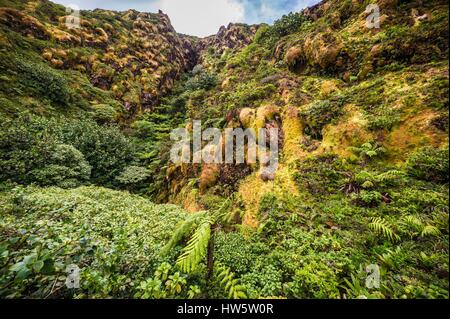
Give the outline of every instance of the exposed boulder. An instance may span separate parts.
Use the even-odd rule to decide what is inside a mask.
[[[256,113],[255,109],[248,108],[244,108],[240,111],[239,118],[239,119],[243,127],[247,128],[250,127],[255,118]]]
[[[334,34],[330,32],[325,32],[323,33],[319,33],[313,37],[310,37],[305,40],[304,48],[305,54],[310,64],[318,66],[322,68],[326,68],[331,66],[335,64],[338,56],[341,51],[343,47],[342,41]]]
[[[306,61],[303,48],[302,46],[297,45],[288,49],[285,56],[285,60],[290,69],[296,70],[300,70],[304,68],[306,64]]]

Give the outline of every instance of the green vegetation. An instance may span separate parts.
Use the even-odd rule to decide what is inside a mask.
[[[0,0],[0,215],[0,298],[343,298],[448,298],[449,272],[448,25],[448,1],[381,1],[382,21],[380,30],[366,29],[364,9],[369,2],[329,0],[310,9],[283,16],[272,25],[229,24],[215,36],[203,39],[177,34],[164,14],[96,10],[83,12],[82,27],[76,30],[64,28],[65,8],[45,0],[40,2]],[[280,158],[276,172],[269,179],[263,171],[265,163],[223,164],[174,164],[169,159],[172,142],[169,135],[174,128],[192,129],[192,120],[202,120],[202,128],[278,128]],[[67,271],[75,265],[79,268],[79,289],[66,287]],[[374,267],[380,271],[379,286],[366,285],[368,271]]]
[[[134,145],[117,127],[109,126],[100,126],[91,120],[50,119],[28,115],[24,115],[16,119],[1,122],[0,145],[0,162],[4,169],[1,174],[2,180],[7,180],[21,184],[26,184],[36,183],[43,186],[54,185],[71,187],[89,183],[108,186],[116,185],[115,178],[127,167],[138,161]]]
[[[1,260],[2,266],[0,274],[1,295],[8,298],[27,297],[42,298],[46,297],[103,298],[113,295],[124,298],[134,296],[165,260],[158,256],[162,243],[170,238],[174,225],[186,215],[181,209],[170,205],[155,205],[140,197],[97,187],[83,187],[72,190],[64,190],[57,188],[22,188],[18,187],[2,198],[1,239]],[[70,291],[65,288],[66,267],[76,263],[81,269],[80,277],[83,289]],[[166,284],[168,297],[180,295],[180,291]]]

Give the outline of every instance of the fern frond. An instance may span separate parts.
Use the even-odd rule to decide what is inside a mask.
[[[389,241],[393,242],[400,241],[400,236],[397,235],[394,231],[392,225],[390,225],[387,221],[383,219],[378,217],[375,217],[371,219],[371,223],[367,226],[371,229],[387,238]]]
[[[408,215],[403,218],[403,219],[405,222],[407,224],[413,227],[420,228],[424,227],[422,221],[417,217],[412,215]]]
[[[424,227],[421,233],[422,238],[423,237],[428,236],[439,236],[441,234],[440,230],[436,227],[431,225],[428,225]]]
[[[190,234],[197,223],[204,217],[206,213],[205,211],[201,211],[190,215],[175,229],[174,233],[168,243],[163,247],[162,252],[163,255],[167,254],[170,250],[176,246],[182,239],[186,237]]]
[[[412,235],[416,236],[422,231],[424,227],[423,223],[421,219],[415,216],[411,215],[406,215],[408,216],[403,217],[402,225],[406,225],[408,228],[413,229],[416,233]]]
[[[385,253],[381,254],[377,254],[380,261],[390,268],[397,268],[397,262],[402,251],[400,247],[397,247],[395,250],[387,249]]]
[[[224,265],[218,262],[217,261],[215,266],[217,274],[217,280],[220,286],[225,292],[229,299],[243,299],[247,298],[245,291],[246,289],[244,285],[240,284],[240,280],[236,278],[234,273],[230,269]]]
[[[196,267],[204,258],[206,255],[208,245],[211,235],[211,226],[212,222],[211,218],[205,218],[198,227],[188,242],[187,246],[183,248],[183,252],[177,260],[177,264],[183,272],[188,273],[192,272]]]
[[[216,208],[214,212],[214,216],[216,216],[216,219],[225,223],[229,223],[232,219],[234,217],[234,213],[236,213],[232,210],[233,200],[234,196],[232,195],[223,201],[222,201],[218,208]]]
[[[375,178],[376,182],[383,185],[394,185],[404,179],[406,175],[404,172],[397,170],[390,170],[383,173],[376,175]]]

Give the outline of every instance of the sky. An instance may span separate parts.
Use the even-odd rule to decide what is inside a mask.
[[[249,24],[266,23],[270,24],[284,14],[291,12],[299,11],[320,1],[318,0],[131,0],[127,1],[121,0],[51,0],[64,5],[76,5],[81,9],[93,9],[97,8],[124,11],[130,9],[134,9],[143,12],[157,12],[159,8],[170,17],[172,24],[177,32],[201,37],[216,34],[220,27],[231,22],[241,22]]]

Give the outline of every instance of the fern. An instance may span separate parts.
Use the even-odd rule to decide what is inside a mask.
[[[205,211],[201,211],[191,215],[178,226],[175,231],[168,243],[163,247],[162,252],[163,255],[166,254],[180,242],[184,238],[190,234],[193,230],[196,224],[204,217],[206,213]]]
[[[425,225],[418,217],[410,215],[403,217],[403,223],[414,230],[414,233],[411,234],[411,237],[416,237],[420,235],[421,237],[430,236],[438,236],[442,233],[441,232],[436,226],[430,225]]]
[[[383,186],[393,186],[399,182],[401,182],[405,177],[405,173],[401,171],[397,170],[390,170],[383,173],[376,175],[375,178],[376,183],[377,183]]]
[[[437,227],[430,225],[426,225],[421,232],[421,236],[423,237],[428,236],[438,236],[442,233],[440,231]]]
[[[182,253],[178,258],[176,263],[183,272],[188,273],[192,272],[205,257],[207,253],[209,243],[211,236],[211,230],[212,226],[219,222],[230,220],[230,211],[236,213],[230,209],[233,203],[232,197],[230,197],[224,201],[210,214],[207,212],[200,212],[190,216],[178,227],[170,240],[163,249],[163,253],[167,253],[171,249],[177,245],[180,241],[195,229],[193,234],[186,246],[182,249]]]
[[[406,224],[412,228],[419,230],[423,228],[423,224],[419,217],[415,217],[417,216],[407,215],[409,216],[405,216],[403,219]]]
[[[223,201],[221,203],[215,210],[214,216],[215,215],[217,219],[217,220],[221,221],[226,224],[231,222],[234,217],[236,212],[232,210],[232,206],[234,197],[234,195],[232,195]]]
[[[380,234],[381,234],[386,237],[389,241],[393,242],[400,241],[400,236],[397,235],[394,231],[392,225],[391,225],[385,220],[381,218],[377,217],[371,219],[371,223],[369,224],[369,228]]]
[[[211,218],[205,218],[201,223],[192,236],[189,241],[186,247],[183,248],[183,252],[177,260],[177,264],[183,272],[188,273],[192,272],[197,266],[204,258],[206,254],[208,245],[211,235],[211,226],[212,222]]]
[[[387,249],[385,253],[381,254],[377,254],[380,261],[390,268],[396,269],[398,266],[402,251],[400,247],[397,247],[395,250]]]
[[[220,286],[224,291],[227,295],[229,299],[243,299],[247,298],[245,291],[245,286],[241,285],[239,279],[235,278],[234,279],[235,275],[228,267],[218,262],[216,264],[217,278]]]
[[[380,146],[376,143],[367,143],[363,144],[359,147],[350,147],[350,150],[358,154],[362,158],[371,159],[375,157],[382,155],[380,154],[387,152],[385,151],[387,150]]]

